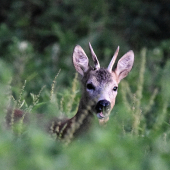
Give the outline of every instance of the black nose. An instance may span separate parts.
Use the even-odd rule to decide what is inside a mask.
[[[111,106],[110,102],[106,100],[101,100],[97,103],[96,108],[97,113],[102,112],[108,112],[110,110]]]

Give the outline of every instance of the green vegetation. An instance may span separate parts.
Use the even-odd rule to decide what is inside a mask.
[[[19,0],[8,1],[2,0],[0,8],[0,105],[1,112],[0,117],[1,122],[0,131],[0,165],[1,169],[9,169],[13,170],[23,169],[50,170],[57,169],[61,170],[69,169],[73,170],[86,169],[101,169],[130,170],[134,169],[159,170],[168,170],[170,166],[170,114],[169,116],[170,107],[169,103],[170,97],[170,80],[169,76],[170,68],[169,50],[170,44],[169,38],[170,18],[170,2],[155,0],[151,2],[138,0],[133,2],[123,0],[107,1],[100,0],[96,1],[69,1],[65,0],[61,1],[34,1],[30,0],[26,2]],[[71,57],[73,48],[76,44],[80,44],[88,55],[88,42],[90,41],[99,59],[101,66],[106,67],[118,45],[120,45],[120,52],[119,57],[132,48],[135,54],[135,61],[134,66],[128,77],[120,83],[116,104],[111,114],[110,119],[105,127],[101,127],[96,118],[88,133],[83,135],[79,138],[74,140],[68,145],[57,140],[55,136],[48,135],[41,125],[41,121],[37,122],[36,113],[40,113],[44,116],[46,121],[50,120],[54,116],[69,117],[73,116],[76,112],[81,93],[81,89],[73,66]],[[5,121],[6,112],[9,107],[19,108],[27,112],[24,116],[30,116],[32,120],[28,124],[23,123],[23,119],[16,125],[11,114],[10,121],[11,128],[7,127]]]

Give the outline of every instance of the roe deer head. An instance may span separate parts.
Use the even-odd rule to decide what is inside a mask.
[[[73,63],[76,70],[80,75],[83,88],[82,95],[77,113],[73,118],[65,120],[58,120],[53,122],[50,128],[56,134],[61,137],[69,136],[70,132],[75,135],[82,132],[82,129],[86,131],[91,121],[91,119],[95,114],[98,118],[100,123],[106,123],[109,119],[109,115],[111,111],[115,104],[115,100],[117,95],[118,85],[121,80],[127,76],[131,69],[133,65],[134,59],[134,54],[132,50],[128,52],[118,61],[116,69],[112,72],[112,68],[117,57],[119,50],[119,46],[117,49],[110,63],[107,68],[101,68],[98,60],[96,55],[93,50],[91,44],[89,43],[91,53],[94,64],[94,66],[90,66],[88,58],[83,49],[78,45],[74,48],[73,55]]]

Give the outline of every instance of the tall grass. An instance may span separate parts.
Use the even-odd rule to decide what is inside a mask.
[[[144,108],[143,109],[141,104],[142,102],[143,92],[145,76],[146,58],[146,53],[147,51],[146,48],[142,49],[140,54],[141,58],[138,80],[136,81],[138,82],[136,86],[137,86],[136,89],[137,89],[135,93],[132,93],[129,83],[125,81],[124,80],[121,84],[122,87],[121,90],[123,101],[129,113],[130,112],[132,116],[132,134],[136,135],[143,134],[146,132],[146,126],[145,117],[148,112],[150,112],[151,109],[155,102],[155,99],[158,93],[158,88],[155,88],[152,95],[151,95],[147,105],[146,104]]]
[[[167,63],[165,68],[162,70],[161,85],[152,89],[148,98],[146,100],[146,82],[147,60],[148,51],[143,48],[138,56],[140,59],[140,67],[131,71],[138,71],[136,78],[136,84],[130,81],[125,80],[121,82],[121,90],[122,98],[122,102],[117,104],[118,112],[123,112],[130,117],[122,122],[118,118],[118,114],[112,116],[106,126],[102,127],[95,120],[90,131],[79,138],[73,140],[73,133],[82,122],[88,110],[84,110],[84,113],[78,123],[73,125],[66,137],[65,143],[70,145],[65,145],[57,139],[52,137],[41,128],[36,121],[32,121],[25,126],[22,119],[18,125],[19,129],[15,130],[14,120],[11,115],[12,128],[4,128],[5,123],[4,118],[6,114],[5,109],[1,109],[1,125],[0,133],[1,137],[0,144],[0,165],[2,169],[51,169],[49,170],[58,169],[113,169],[117,170],[121,169],[132,170],[141,169],[156,170],[161,169],[168,170],[170,166],[169,160],[170,158],[170,147],[169,140],[170,138],[168,106],[169,108],[169,78],[168,80],[169,63]],[[79,87],[76,75],[72,83],[72,86],[64,91],[62,95],[55,87],[60,74],[51,82],[51,89],[43,86],[36,95],[32,93],[30,95],[27,91],[27,85],[25,81],[18,95],[15,100],[11,99],[14,103],[13,107],[17,107],[27,111],[33,112],[30,114],[35,118],[36,109],[43,106],[45,110],[45,118],[50,120],[52,111],[57,115],[73,116],[68,113],[75,114],[78,106],[79,97],[78,92]],[[10,69],[0,63],[3,68],[1,79],[2,79],[0,89],[2,95],[0,96],[1,108],[7,107],[11,94],[9,85],[11,74],[8,73]],[[27,96],[32,97],[32,103],[27,105]],[[149,119],[153,122],[151,127],[147,127]],[[149,115],[155,115],[154,121],[150,119]]]

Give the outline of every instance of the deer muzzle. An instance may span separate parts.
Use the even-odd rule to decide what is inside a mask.
[[[111,103],[109,101],[105,100],[100,100],[97,104],[95,108],[95,109],[97,113],[97,117],[100,119],[102,119],[108,116],[109,113],[111,108]]]

